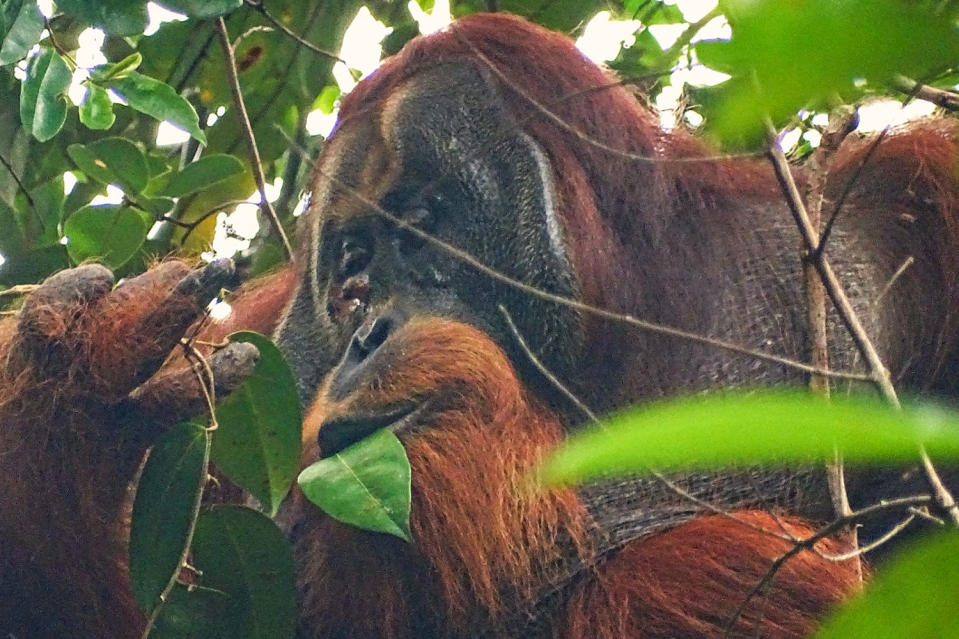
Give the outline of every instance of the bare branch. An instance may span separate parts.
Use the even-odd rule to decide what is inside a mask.
[[[238,120],[246,143],[253,173],[260,197],[260,207],[265,214],[273,230],[280,240],[288,260],[293,261],[293,250],[271,203],[266,196],[265,185],[265,178],[259,153],[246,108],[239,83],[233,48],[231,44],[224,19],[220,16],[216,22],[218,32],[226,61],[226,70],[235,108],[237,109]]]
[[[321,48],[306,40],[290,29],[267,10],[265,4],[264,0],[245,0],[245,4],[259,13],[276,28],[286,35],[294,40],[302,46],[315,53],[322,56],[347,65],[341,57],[334,53]]]
[[[914,264],[915,260],[913,256],[906,257],[906,259],[894,273],[873,302],[873,306],[878,306],[884,297],[891,289],[895,283],[912,264]]]
[[[933,103],[942,108],[952,111],[959,111],[959,93],[936,88],[916,81],[903,75],[896,75],[891,79],[890,83],[893,88],[909,96],[925,100]]]
[[[26,295],[39,288],[39,285],[33,284],[26,284],[22,285],[16,285],[0,291],[0,298],[9,296],[10,297]]]
[[[724,633],[724,639],[728,639],[749,603],[759,594],[768,587],[778,572],[788,560],[796,556],[804,550],[814,550],[815,544],[832,535],[840,530],[874,514],[888,509],[912,506],[932,501],[932,497],[928,495],[919,495],[888,500],[883,500],[878,503],[853,512],[846,516],[838,518],[822,527],[810,536],[797,542],[787,551],[773,562],[763,577],[753,587],[727,622]]]
[[[872,380],[888,403],[896,409],[902,409],[887,368],[886,368],[833,270],[820,249],[821,245],[818,235],[812,225],[785,157],[777,142],[774,129],[768,124],[769,141],[768,153],[792,214],[799,230],[806,250],[807,258],[815,267],[827,292],[850,335],[867,364]],[[955,524],[959,526],[959,506],[941,479],[924,448],[920,446],[919,454],[927,478],[939,504],[950,516]]]

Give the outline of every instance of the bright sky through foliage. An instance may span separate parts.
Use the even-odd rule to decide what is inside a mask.
[[[342,92],[349,92],[357,83],[356,74],[363,77],[375,70],[382,57],[381,41],[393,30],[374,18],[365,5],[359,11],[345,33],[339,55],[347,63],[334,65],[333,74]],[[616,57],[622,46],[631,46],[634,40],[633,34],[642,26],[638,20],[613,20],[609,11],[601,11],[585,25],[576,45],[584,54],[601,64]],[[693,57],[670,75],[652,102],[660,112],[663,127],[675,126],[675,113],[685,85],[715,85],[729,77],[702,65]],[[212,252],[207,255],[228,256],[246,248],[259,227],[256,221],[258,195],[253,194],[250,205],[242,205],[229,215],[220,214]],[[934,108],[929,102],[915,100],[905,107],[895,100],[878,100],[860,108],[860,131],[878,131],[889,123],[897,124],[930,114]],[[68,95],[78,105],[87,91],[81,84],[87,75],[86,69],[106,61],[100,50],[104,34],[98,29],[86,29],[79,37],[80,49],[75,53],[78,66]],[[428,34],[446,27],[451,21],[449,0],[437,0],[430,12],[423,11],[415,1],[411,0],[407,7],[422,33]],[[686,19],[691,22],[699,20],[716,6],[715,0],[674,0]],[[336,110],[328,115],[317,110],[308,114],[307,129],[311,135],[328,136],[336,120]],[[671,47],[687,25],[651,25],[648,30],[663,48]],[[190,135],[166,121],[158,126],[157,145],[164,146],[183,144]],[[151,2],[148,6],[150,23],[146,34],[155,32],[163,22],[185,19],[182,15],[163,8]],[[720,16],[705,26],[694,40],[729,38],[729,24]],[[122,201],[122,190],[109,186],[106,196],[98,196],[96,203],[118,203]],[[797,143],[800,135],[797,131],[784,133],[782,145],[787,148]],[[686,112],[686,122],[695,127],[703,120],[695,111]],[[45,0],[39,4],[46,15],[53,7]],[[68,192],[75,182],[72,175],[64,182]],[[806,140],[818,144],[817,135],[807,135]],[[279,192],[279,185],[268,185],[270,191]],[[212,118],[223,115],[219,110]]]

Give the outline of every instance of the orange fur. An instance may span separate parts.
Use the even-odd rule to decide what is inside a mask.
[[[308,456],[316,456],[315,434],[323,422],[336,416],[380,413],[413,397],[427,401],[428,412],[417,420],[417,430],[404,436],[413,470],[413,548],[399,541],[350,529],[318,515],[300,494],[296,496],[297,546],[306,627],[337,637],[364,637],[469,636],[479,624],[505,636],[516,636],[507,621],[534,601],[555,562],[572,552],[588,559],[590,519],[573,492],[539,493],[530,482],[530,468],[563,434],[558,420],[525,393],[503,352],[477,329],[445,320],[413,320],[392,336],[377,353],[374,370],[365,376],[355,392],[340,402],[317,400],[308,417]],[[705,517],[628,545],[598,568],[583,571],[554,621],[551,636],[574,639],[632,637],[721,637],[724,621],[777,557],[790,548],[773,518],[763,512],[739,512],[734,515],[749,526],[723,517]],[[798,637],[812,629],[818,616],[858,583],[853,563],[833,563],[806,551],[786,564],[770,591],[748,606],[739,629],[763,637]],[[800,536],[811,534],[808,524],[786,518],[789,533]],[[820,549],[836,553],[837,543],[825,540]],[[433,625],[415,625],[428,618]]]

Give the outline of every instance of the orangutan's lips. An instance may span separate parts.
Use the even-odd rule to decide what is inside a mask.
[[[370,415],[345,415],[336,417],[323,423],[318,432],[317,437],[321,458],[325,458],[337,454],[348,446],[365,438],[383,428],[388,428],[397,434],[407,432],[413,429],[419,416],[423,413],[426,406],[425,402],[414,403],[410,402],[382,413]]]

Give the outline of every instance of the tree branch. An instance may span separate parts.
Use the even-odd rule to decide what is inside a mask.
[[[812,225],[786,159],[776,139],[776,134],[771,124],[767,124],[769,138],[768,153],[788,205],[799,230],[805,247],[807,258],[814,266],[826,290],[847,330],[867,364],[873,382],[889,404],[898,410],[901,406],[888,371],[858,317],[835,274],[820,248],[819,237]],[[929,483],[939,504],[949,515],[955,524],[959,526],[959,509],[952,495],[942,481],[924,448],[920,446],[920,458]]]
[[[271,202],[267,198],[265,188],[265,177],[259,153],[241,91],[232,44],[231,44],[224,19],[220,16],[216,21],[217,29],[226,61],[227,76],[243,137],[246,143],[252,170],[261,200],[260,205],[274,231],[280,239],[286,258],[293,261],[293,251]]]
[[[938,106],[951,111],[959,111],[959,93],[949,91],[937,88],[921,83],[902,75],[896,75],[890,81],[890,85],[895,89],[907,95],[934,103]]]

